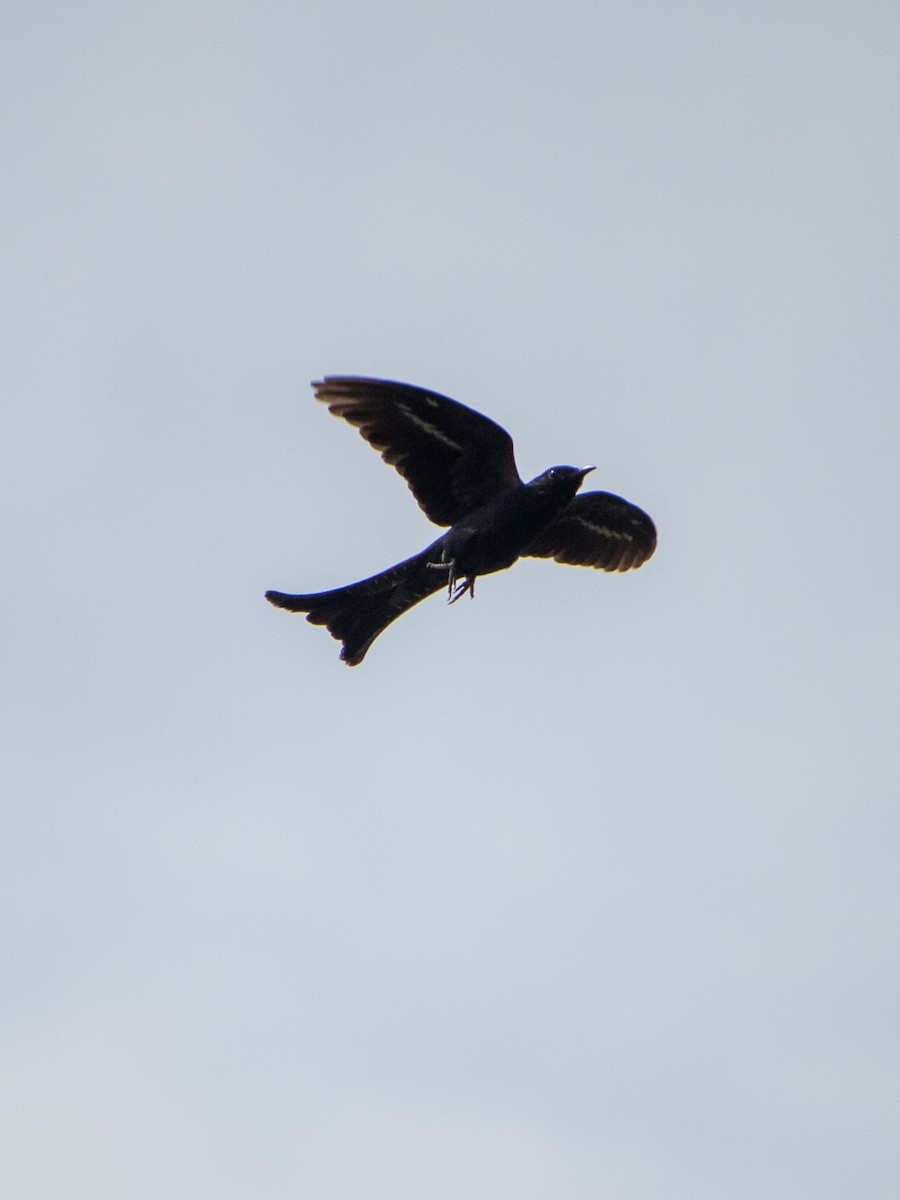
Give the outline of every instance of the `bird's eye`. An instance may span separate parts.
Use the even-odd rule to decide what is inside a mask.
[[[548,480],[554,480],[557,476],[557,472],[555,468],[551,468],[547,473]]]

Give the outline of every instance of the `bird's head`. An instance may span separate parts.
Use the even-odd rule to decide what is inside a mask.
[[[549,497],[556,497],[567,502],[574,497],[586,475],[595,469],[594,467],[578,468],[563,465],[552,467],[530,482],[527,486],[539,494]]]

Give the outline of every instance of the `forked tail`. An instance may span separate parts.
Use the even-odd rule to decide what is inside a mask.
[[[295,595],[269,590],[264,595],[273,605],[290,611],[306,613],[308,622],[326,627],[332,636],[343,643],[340,658],[352,667],[361,663],[374,640],[390,623],[427,596],[447,586],[447,572],[429,567],[429,559],[435,556],[430,547],[419,554],[371,578],[340,588],[315,594]]]

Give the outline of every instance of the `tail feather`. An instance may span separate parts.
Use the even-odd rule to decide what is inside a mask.
[[[276,591],[266,591],[266,597],[273,605],[290,611],[306,613],[308,622],[326,627],[332,636],[343,643],[340,658],[352,667],[361,663],[374,640],[389,624],[424,598],[446,586],[447,574],[427,566],[433,552],[429,549],[371,578],[334,590],[311,594],[287,594]]]

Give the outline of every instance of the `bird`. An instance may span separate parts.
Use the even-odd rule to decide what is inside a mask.
[[[511,435],[492,419],[442,394],[406,383],[358,376],[328,376],[312,385],[316,399],[349,424],[400,473],[428,520],[447,530],[421,552],[367,579],[328,591],[302,595],[269,590],[264,597],[277,608],[307,614],[307,621],[325,627],[342,645],[340,659],[351,667],[361,664],[373,642],[393,621],[428,596],[445,588],[451,605],[467,594],[474,599],[476,578],[511,567],[519,557],[536,557],[619,572],[640,567],[654,554],[657,538],[654,522],[644,511],[618,496],[602,491],[578,492],[593,467],[554,466],[526,483],[518,474]]]

